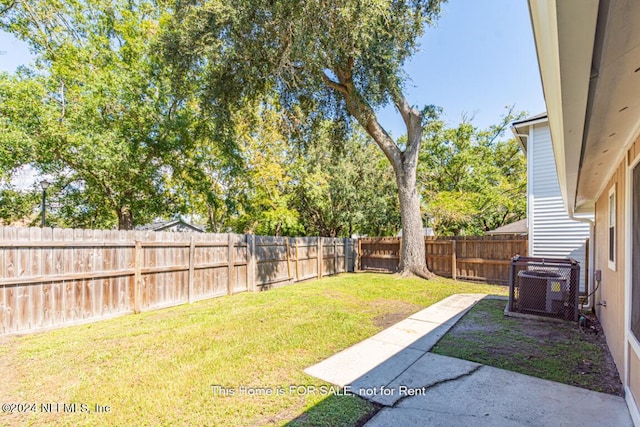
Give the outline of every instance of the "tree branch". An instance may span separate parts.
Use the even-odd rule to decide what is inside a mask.
[[[348,97],[348,92],[346,86],[343,85],[331,79],[323,72],[322,77],[324,81],[325,85],[326,85],[330,88],[335,90],[341,93],[344,97]]]
[[[323,73],[325,83],[329,87],[341,93],[345,101],[347,109],[349,112],[360,124],[374,140],[389,160],[396,171],[401,173],[402,167],[402,158],[400,150],[395,142],[378,121],[374,111],[371,107],[360,95],[355,87],[352,78],[352,72],[354,65],[354,58],[348,58],[346,70],[339,66],[334,66],[334,71],[338,79],[338,82],[331,80]]]
[[[407,147],[405,151],[407,158],[413,158],[418,155],[422,142],[422,134],[421,130],[422,124],[422,117],[420,112],[414,108],[410,106],[406,99],[400,90],[395,90],[392,94],[396,107],[401,115],[407,129]]]
[[[0,16],[1,16],[6,13],[14,7],[17,3],[17,1],[13,1],[13,2],[8,5],[8,6],[1,10],[0,11]]]
[[[409,127],[411,118],[411,112],[412,108],[408,103],[402,93],[397,93],[393,96],[396,107],[400,113],[406,126]]]
[[[499,137],[510,124],[511,120],[513,116],[514,105],[510,106],[508,111],[499,125],[497,125],[492,135],[489,139],[489,145],[493,145],[494,141]]]

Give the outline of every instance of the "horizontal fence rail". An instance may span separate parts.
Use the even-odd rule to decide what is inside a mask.
[[[461,280],[477,281],[502,284],[508,284],[510,259],[516,255],[526,256],[528,244],[527,236],[517,235],[501,235],[497,236],[448,237],[425,237],[425,247],[427,267],[434,273],[440,276]],[[385,237],[383,238],[362,238],[358,240],[359,270],[395,272],[399,266],[401,238],[397,237]]]
[[[146,311],[240,292],[265,290],[301,281],[354,270],[357,255],[355,241],[347,239],[308,237],[294,238],[228,234],[101,230],[0,227],[0,334],[23,332],[99,320],[128,313]]]

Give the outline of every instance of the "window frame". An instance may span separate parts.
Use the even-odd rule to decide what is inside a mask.
[[[608,249],[607,250],[608,268],[611,270],[616,271],[617,252],[617,238],[616,234],[617,230],[617,209],[616,184],[614,184],[609,191],[608,195],[607,234]]]

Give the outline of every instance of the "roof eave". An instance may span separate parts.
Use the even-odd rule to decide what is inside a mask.
[[[515,138],[519,144],[522,150],[525,155],[527,154],[528,143],[528,139],[530,134],[530,127],[537,124],[544,123],[548,122],[547,113],[542,113],[535,116],[516,121],[511,124],[511,130]]]
[[[589,90],[589,82],[597,20],[599,0],[529,0],[529,7],[550,128],[559,183],[565,208],[571,215],[575,210],[576,196],[583,145],[583,137]]]

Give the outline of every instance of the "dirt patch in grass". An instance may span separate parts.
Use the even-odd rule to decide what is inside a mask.
[[[541,378],[581,387],[596,391],[622,396],[623,388],[616,368],[605,341],[605,337],[597,320],[593,319],[589,328],[580,328],[577,322],[564,322],[560,323],[537,320],[514,318],[504,316],[506,301],[486,299],[480,302],[455,325],[431,351],[435,353],[464,359]]]
[[[376,316],[373,321],[376,327],[384,329],[403,320],[412,314],[416,313],[421,308],[419,306],[402,301],[392,300],[379,300],[372,303],[372,309],[383,305],[387,311]]]

